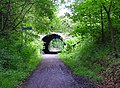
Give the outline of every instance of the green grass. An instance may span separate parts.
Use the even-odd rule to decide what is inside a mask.
[[[91,38],[89,37],[87,37],[83,40],[81,40],[81,43],[77,45],[73,48],[66,47],[63,51],[63,52],[59,54],[60,57],[65,64],[70,68],[73,73],[74,74],[82,76],[88,77],[95,81],[102,81],[103,79],[102,72],[109,68],[111,66],[115,64],[120,63],[120,62],[119,58],[116,58],[112,55],[114,55],[114,51],[111,48],[111,47],[110,43],[106,43],[106,45],[101,45],[103,44],[98,43]],[[69,45],[72,43],[68,41],[68,45]],[[120,50],[118,47],[118,52],[120,52],[119,50]],[[74,40],[73,41],[74,43]]]
[[[35,39],[37,38],[30,40],[32,41],[25,41],[27,42],[23,45],[25,46],[21,46],[21,33],[17,32],[13,33],[9,33],[12,35],[6,36],[0,36],[0,88],[15,88],[23,82],[31,73],[36,67],[41,60],[42,59],[42,55],[41,55],[37,52],[40,50],[42,50],[42,43],[40,43],[38,39]]]
[[[64,53],[60,54],[59,55],[64,63],[70,68],[73,73],[73,74],[81,76],[84,76],[92,79],[93,80],[97,80],[97,81],[102,79],[102,78],[99,74],[99,70],[102,68],[98,66],[95,66],[97,67],[93,69],[95,70],[89,69],[89,65],[88,67],[84,66],[80,63],[81,62],[73,58],[69,57],[69,53],[68,55],[66,54],[62,54]]]
[[[31,73],[36,67],[37,65],[40,61],[42,57],[40,55],[38,59],[33,59],[35,58],[30,59],[29,63],[23,62],[25,63],[21,63],[17,62],[16,63],[18,67],[17,69],[2,69],[1,67],[0,72],[0,88],[15,88],[23,82]]]
[[[74,53],[69,53],[69,54],[64,52],[64,53],[59,54],[60,57],[65,64],[70,68],[73,73],[73,74],[83,76],[90,78],[95,81],[102,81],[103,79],[102,72],[106,70],[113,65],[118,64],[120,63],[120,59],[118,58],[113,58],[105,53],[108,51],[99,50],[99,52],[98,53],[94,55],[94,54],[92,55],[91,53],[91,57],[93,57],[91,61],[90,58],[88,57],[80,57],[82,58],[78,57],[82,55],[81,54],[76,54],[74,50]],[[89,53],[87,50],[86,53]],[[105,50],[105,47],[101,47],[104,48]],[[88,58],[89,58],[89,59],[85,59]],[[75,56],[77,55],[77,57]]]

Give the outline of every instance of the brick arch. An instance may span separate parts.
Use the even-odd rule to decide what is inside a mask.
[[[44,41],[44,45],[45,49],[44,47],[43,51],[46,55],[47,54],[56,54],[60,52],[50,52],[49,50],[49,46],[50,42],[54,39],[59,39],[63,41],[63,39],[60,35],[56,34],[49,34],[51,35],[46,35],[46,36],[42,38],[43,43]]]

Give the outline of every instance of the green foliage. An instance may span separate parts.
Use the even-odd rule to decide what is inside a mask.
[[[102,45],[102,44],[97,42],[95,38],[94,38],[90,35],[89,34],[87,35],[74,37],[66,42],[67,46],[63,51],[61,54],[59,54],[62,59],[63,63],[64,61],[66,65],[70,67],[74,74],[85,76],[86,76],[94,80],[98,80],[99,81],[103,79],[101,73],[102,75],[102,73],[111,63],[115,63],[117,59],[115,60],[113,56],[111,54],[114,52],[111,52],[111,45],[110,43],[106,43],[106,45]],[[78,38],[80,42],[81,43],[76,44],[76,45],[74,48],[73,45]]]
[[[101,20],[103,20],[104,26],[104,33],[108,35],[104,35],[105,39],[107,38],[107,40],[109,36],[110,38],[110,30],[108,30],[109,28],[108,24],[108,20],[107,15],[104,9],[103,10],[103,19],[101,19],[100,14],[100,9],[102,5],[102,2],[106,7],[107,8],[108,8],[110,3],[110,0],[84,0],[81,2],[76,1],[76,3],[74,3],[70,6],[74,8],[73,11],[73,15],[71,17],[74,21],[75,22],[74,27],[74,31],[73,29],[72,34],[81,33],[81,34],[90,33],[92,36],[100,38],[102,36],[100,36],[102,31],[100,30],[102,30],[101,27]],[[118,7],[120,3],[119,4],[118,0],[114,0],[116,1],[113,1],[111,9],[111,18],[113,26],[114,31],[119,34],[118,29],[119,31],[119,25],[118,27],[119,21],[119,14],[116,14],[120,12],[119,9],[119,7]]]
[[[62,40],[58,39],[54,39],[50,42],[49,49],[51,51],[57,51],[55,50],[60,51],[63,49],[64,44]]]
[[[103,78],[102,73],[103,75],[103,71],[104,71],[117,62],[120,63],[118,59],[120,58],[115,58],[116,53],[117,51],[117,53],[119,57],[120,47],[120,33],[119,29],[120,29],[119,23],[120,15],[120,11],[119,6],[120,2],[117,1],[119,0],[114,0],[112,3],[111,10],[110,14],[112,23],[111,26],[113,26],[114,35],[115,41],[116,51],[114,50],[111,47],[112,45],[110,41],[111,35],[109,28],[108,21],[108,16],[104,8],[102,10],[103,18],[100,17],[101,13],[101,6],[104,6],[109,9],[111,0],[77,0],[69,7],[73,10],[72,14],[73,13],[70,17],[74,21],[73,26],[73,30],[70,31],[70,34],[74,36],[69,40],[66,41],[66,47],[61,54],[59,54],[65,64],[70,67],[74,74],[86,76],[93,79],[94,80],[102,80]],[[103,21],[103,28],[104,36],[102,33],[102,26],[101,22]],[[102,40],[102,36],[104,37],[104,41],[100,41]]]
[[[97,59],[93,57],[93,55],[94,51],[93,53],[94,42],[92,38],[92,36],[91,38],[90,35],[87,36],[83,38],[80,36],[73,38],[73,40],[68,40],[71,42],[67,43],[72,45],[71,41],[72,42],[75,42],[73,41],[77,39],[75,38],[80,39],[80,43],[78,44],[73,48],[67,48],[65,49],[70,49],[69,52],[69,54],[68,52],[66,56],[66,53],[64,52],[65,54],[61,53],[63,54],[60,54],[61,57],[64,62],[69,66],[70,66],[70,67],[74,74],[80,75],[87,76],[93,79],[97,79],[101,78],[96,74],[98,74],[100,69],[103,69],[98,65],[94,66],[92,62],[95,62],[96,60]],[[71,54],[70,52],[71,49]]]
[[[101,6],[103,6],[104,5],[107,9],[110,5],[110,1],[112,0],[77,0],[69,6],[65,6],[71,9],[73,14],[67,14],[66,12],[66,16],[57,17],[55,12],[59,3],[66,3],[66,1],[62,0],[61,1],[47,0],[2,0],[0,6],[1,10],[0,15],[0,88],[14,88],[24,80],[36,66],[39,63],[41,56],[39,53],[43,48],[43,44],[39,40],[39,33],[57,32],[68,32],[72,35],[72,39],[65,41],[66,45],[61,54],[60,55],[65,64],[68,65],[75,74],[86,76],[96,80],[98,80],[103,79],[101,75],[102,71],[107,69],[110,65],[115,64],[120,60],[116,60],[114,54],[115,56],[116,52],[117,52],[119,56],[120,48],[120,24],[119,26],[120,20],[120,1],[118,0],[114,0],[112,3],[111,11],[110,13],[112,24],[114,31],[114,36],[113,36],[116,40],[115,44],[117,49],[118,50],[114,51],[111,49],[110,36],[110,32],[108,24],[108,17],[104,8],[103,11],[103,18],[102,20],[100,16],[101,14]],[[31,27],[34,29],[31,31],[24,31],[23,36],[23,42],[22,39],[22,33],[20,30],[20,26],[23,27]],[[101,42],[102,31],[101,27],[101,21],[103,21],[104,25],[104,41]],[[54,45],[53,43],[52,46]]]
[[[22,45],[22,41],[21,43],[22,37],[21,39],[21,34],[20,32],[12,31],[7,32],[9,31],[7,31],[6,35],[8,36],[0,36],[0,54],[1,52],[0,57],[0,88],[16,88],[16,86],[20,84],[33,70],[40,61],[42,57],[41,56],[38,51],[41,49],[42,49],[42,42],[40,45],[40,43],[37,39],[37,37],[35,41],[34,37],[29,40],[29,41],[25,39],[26,40],[26,44],[25,42],[23,47]]]
[[[46,28],[48,30],[49,25],[54,16],[55,6],[54,7],[54,2],[50,0],[45,0],[47,1],[41,0],[28,0],[22,1],[24,0],[19,0],[15,1],[13,0],[5,1],[7,0],[2,0],[1,2],[0,9],[1,7],[0,21],[1,19],[0,24],[1,28],[0,29],[1,32],[7,29],[10,30],[18,30],[18,27],[23,26],[29,26],[34,27],[32,28],[39,32],[44,31],[45,31]]]
[[[14,88],[30,74],[42,58],[39,51],[41,51],[43,48],[43,43],[40,42],[38,33],[41,32],[49,31],[49,30],[51,26],[52,22],[51,22],[54,16],[54,12],[55,10],[54,6],[54,2],[50,0],[8,0],[3,0],[1,1],[0,10],[1,8],[0,17],[0,88]],[[20,26],[23,27],[32,27],[33,30],[31,31],[23,31],[23,36],[20,27]]]

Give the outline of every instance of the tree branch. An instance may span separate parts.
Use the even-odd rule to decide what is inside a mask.
[[[22,4],[22,9],[20,13],[13,21],[14,22],[20,17],[24,10],[27,2],[26,1],[24,2],[26,3]]]
[[[104,4],[103,2],[102,4],[103,8],[105,9],[106,13],[108,13],[107,9]]]
[[[32,9],[33,3],[24,14],[21,20],[21,21],[18,22],[13,28],[14,31],[18,25],[24,20],[25,16],[26,15],[29,10],[30,12],[31,7]]]
[[[112,11],[111,10],[113,0],[111,0],[110,3],[110,4],[108,8],[108,12]]]
[[[106,13],[110,13],[112,5],[113,0],[110,1],[110,5],[109,6],[107,11],[107,9],[104,4],[103,2],[102,4],[103,8],[105,9]]]
[[[72,45],[74,47],[81,42],[79,40],[76,44]]]
[[[33,5],[35,3],[28,3],[28,5],[26,1],[25,3],[21,5],[22,7],[22,9],[20,13],[13,21],[13,22],[17,22],[16,21],[22,14],[23,13],[25,8],[29,5]]]

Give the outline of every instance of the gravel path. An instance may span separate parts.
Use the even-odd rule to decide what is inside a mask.
[[[88,79],[82,77],[81,79],[81,77],[79,78],[75,76],[75,78],[71,73],[69,69],[68,71],[68,69],[58,57],[57,55],[44,55],[44,59],[42,60],[37,68],[33,73],[19,88],[95,88],[92,83],[92,85],[91,86],[91,82],[88,81]]]

